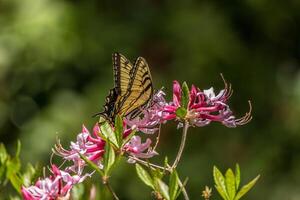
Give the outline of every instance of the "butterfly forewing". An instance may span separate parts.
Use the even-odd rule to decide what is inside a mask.
[[[130,119],[138,116],[141,110],[149,101],[152,97],[153,91],[152,80],[149,68],[147,63],[143,57],[139,57],[133,66],[128,59],[124,56],[118,53],[114,53],[113,56],[114,76],[115,82],[115,89],[110,90],[110,94],[106,97],[106,103],[104,106],[104,111],[100,114],[108,120],[113,123],[115,116],[118,115],[125,116],[130,115]]]
[[[126,97],[122,103],[122,106],[119,113],[123,113],[127,115],[136,110],[139,109],[147,104],[147,102],[151,99],[153,92],[152,80],[149,68],[147,63],[144,58],[140,57],[136,60],[134,67],[134,69],[131,74],[132,80],[128,95],[126,95]]]
[[[128,94],[129,85],[131,81],[130,72],[131,74],[133,70],[133,66],[131,63],[126,57],[119,53],[114,53],[113,56],[114,75],[115,83],[115,87],[118,93],[118,95],[122,96],[126,95],[127,92]]]

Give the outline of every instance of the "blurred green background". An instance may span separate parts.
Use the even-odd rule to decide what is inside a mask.
[[[48,164],[51,151],[57,136],[66,144],[75,138],[84,122],[90,129],[97,119],[90,117],[102,109],[105,97],[113,84],[111,54],[117,50],[132,60],[139,56],[145,57],[149,63],[156,88],[164,86],[169,98],[172,90],[172,80],[186,81],[203,89],[213,86],[219,91],[224,86],[218,73],[222,72],[235,91],[230,101],[231,108],[235,111],[236,116],[242,116],[248,109],[247,100],[251,98],[253,105],[253,121],[245,126],[231,129],[215,123],[203,128],[194,128],[190,131],[187,146],[179,170],[182,177],[190,177],[187,188],[192,199],[201,199],[201,192],[206,184],[212,186],[212,168],[215,164],[223,170],[234,166],[236,162],[240,163],[244,183],[260,173],[262,178],[245,199],[300,200],[300,72],[300,0],[284,1],[256,0],[233,1],[159,0],[112,1],[82,0],[0,0],[0,140],[10,149],[14,149],[18,137],[22,143],[22,158],[23,162]],[[150,190],[136,177],[134,167],[123,163],[115,172],[112,182],[121,199],[151,199]],[[162,156],[166,155],[173,159],[178,148],[181,135],[174,122],[163,126],[163,134],[159,150]],[[216,192],[212,199],[218,199]]]

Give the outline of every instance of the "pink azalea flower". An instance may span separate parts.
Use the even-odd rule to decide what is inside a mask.
[[[225,89],[220,91],[217,95],[214,92],[213,88],[206,90],[202,91],[198,88],[193,85],[192,86],[189,92],[189,96],[188,103],[186,110],[187,111],[184,117],[184,119],[188,121],[190,125],[195,126],[204,126],[208,124],[212,121],[222,122],[221,123],[228,127],[234,127],[248,123],[251,119],[251,104],[250,107],[250,111],[245,114],[242,118],[236,119],[232,112],[227,104],[227,101],[230,97],[232,93],[231,86],[228,86],[225,81]],[[180,119],[180,118],[176,113],[178,109],[183,107],[182,103],[182,89],[178,81],[173,81],[173,101],[164,106],[163,111],[164,114],[162,115],[165,120]]]
[[[142,114],[134,119],[130,119],[129,115],[125,120],[126,124],[130,127],[134,128],[138,131],[140,131],[147,134],[151,134],[155,133],[158,129],[159,124],[163,123],[167,120],[164,120],[163,115],[164,114],[163,109],[166,104],[167,104],[164,97],[165,93],[161,90],[160,90],[156,93],[155,93],[150,104],[150,106],[145,109],[142,110]]]
[[[81,176],[77,174],[73,176],[68,173],[68,172],[60,170],[54,165],[52,165],[52,171],[53,175],[48,177],[47,178],[38,180],[35,185],[27,187],[23,186],[21,190],[23,198],[23,199],[28,200],[53,200],[65,198],[63,199],[69,199],[70,195],[70,191],[74,185],[82,182],[86,177],[91,176],[88,174]]]
[[[128,153],[132,156],[139,158],[150,158],[156,155],[158,155],[159,154],[151,149],[151,145],[152,141],[148,138],[147,138],[146,142],[142,143],[141,138],[140,136],[133,136],[129,142],[123,147],[124,151]]]
[[[73,161],[73,165],[67,168],[66,170],[72,171],[77,173],[82,171],[85,165],[85,162],[80,158],[80,154],[86,157],[100,166],[100,161],[104,153],[105,142],[99,135],[100,129],[97,122],[93,129],[93,137],[90,133],[87,128],[83,125],[81,133],[77,135],[77,141],[75,142],[71,142],[70,149],[71,150],[65,150],[67,149],[63,148],[59,141],[58,142],[55,146],[54,153],[62,157],[66,160]]]

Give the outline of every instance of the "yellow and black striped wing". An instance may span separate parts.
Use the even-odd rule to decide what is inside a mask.
[[[145,59],[141,57],[139,57],[136,61],[133,69],[131,75],[130,73],[131,81],[129,87],[128,92],[122,99],[119,103],[118,108],[118,114],[126,116],[127,115],[132,114],[132,117],[134,117],[138,114],[140,109],[147,104],[152,97],[153,93],[153,87],[151,74],[147,63]]]
[[[124,56],[118,53],[113,53],[113,63],[114,71],[115,87],[111,89],[109,94],[106,98],[106,102],[104,106],[104,111],[97,114],[102,116],[111,122],[113,122],[116,115],[127,116],[128,114],[132,118],[136,117],[140,112],[141,108],[147,104],[152,97],[153,91],[152,79],[148,65],[145,59],[141,57],[137,58],[134,65]]]
[[[117,91],[117,94],[121,96],[125,96],[128,93],[129,89],[130,82],[132,81],[131,79],[131,75],[130,75],[133,71],[134,66],[131,63],[126,57],[119,53],[114,53],[113,56],[113,63],[114,75],[115,87]]]
[[[96,114],[96,115],[100,115],[112,122],[117,114],[119,113],[120,109],[119,105],[121,101],[124,101],[124,97],[128,95],[130,86],[130,82],[132,81],[131,75],[130,75],[133,71],[134,67],[132,64],[126,57],[119,53],[114,53],[112,56],[113,65],[114,79],[114,83],[115,87],[114,88],[110,90],[109,94],[106,98],[106,101],[104,106],[104,111]]]

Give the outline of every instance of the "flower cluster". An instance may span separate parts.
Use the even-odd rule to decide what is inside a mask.
[[[151,149],[151,146],[150,148],[152,141],[148,137],[145,143],[142,143],[141,138],[140,136],[133,136],[130,141],[126,144],[125,144],[123,149],[131,155],[138,158],[150,158],[156,155],[158,153]]]
[[[53,200],[58,199],[63,197],[64,198],[68,199],[70,195],[70,190],[72,189],[73,185],[80,183],[86,179],[86,177],[90,176],[90,174],[86,174],[82,176],[78,175],[71,175],[68,172],[60,170],[54,165],[52,165],[52,175],[44,179],[41,179],[36,182],[36,184],[27,188],[26,187],[22,187],[21,191],[22,191],[23,198],[26,200]]]
[[[212,121],[220,122],[228,127],[235,127],[238,125],[243,125],[247,123],[251,120],[251,105],[250,107],[250,111],[244,116],[242,118],[236,119],[232,112],[227,104],[227,100],[229,99],[232,94],[231,86],[228,86],[225,81],[225,89],[222,90],[216,95],[213,88],[206,90],[201,91],[201,90],[193,85],[192,86],[189,92],[189,97],[187,103],[186,112],[183,118],[188,121],[190,125],[199,127],[204,126],[208,124]],[[181,87],[178,81],[173,81],[173,101],[164,107],[164,112],[167,113],[165,117],[167,120],[178,118],[177,110],[183,107],[183,92]]]
[[[130,127],[135,127],[137,130],[147,134],[152,134],[159,130],[158,129],[159,124],[165,123],[166,121],[163,116],[164,114],[163,110],[167,103],[164,97],[165,93],[161,90],[160,90],[154,94],[151,102],[150,103],[150,107],[149,105],[146,109],[142,110],[142,115],[139,116],[133,119],[132,120],[130,115],[125,118],[125,120],[126,124]]]
[[[67,167],[67,170],[70,171],[77,173],[81,173],[84,168],[86,164],[84,160],[83,161],[80,155],[84,156],[91,161],[92,161],[100,166],[101,166],[101,162],[100,161],[104,153],[105,141],[99,136],[99,132],[100,130],[98,125],[96,124],[93,129],[93,137],[90,133],[87,128],[83,125],[82,127],[82,131],[77,136],[77,141],[75,142],[71,142],[70,146],[70,150],[64,149],[58,140],[57,144],[55,145],[54,152],[55,154],[62,157],[63,159],[68,161],[72,161],[73,165]]]
[[[103,168],[102,159],[105,152],[105,148],[106,142],[100,136],[101,131],[98,122],[93,128],[92,135],[84,125],[82,127],[82,131],[77,136],[76,142],[71,142],[69,150],[62,147],[59,141],[58,141],[53,150],[55,154],[72,163],[63,170],[58,169],[55,165],[52,165],[52,171],[53,175],[42,180],[38,180],[34,186],[24,187],[22,189],[23,198],[27,200],[38,200],[36,199],[53,200],[62,197],[69,197],[69,192],[74,185],[83,181],[86,177],[92,174],[88,174],[82,175],[84,168],[87,164],[82,158],[82,156],[93,162],[101,169]],[[148,138],[144,144],[139,136],[133,136],[122,148],[123,151],[137,158],[149,158],[158,154],[150,149],[151,141]],[[125,140],[132,131],[132,129],[125,129],[123,135]],[[123,127],[127,127],[125,123]]]
[[[110,159],[103,159],[104,155],[109,153],[112,149],[114,155],[116,153],[121,156],[125,155],[129,158],[127,162],[135,162],[136,159],[147,159],[158,154],[155,150],[158,142],[156,142],[154,149],[151,146],[152,142],[149,137],[143,143],[141,137],[135,134],[138,131],[148,134],[152,134],[159,130],[160,125],[170,120],[174,120],[179,121],[179,128],[184,123],[189,126],[195,126],[199,127],[207,125],[211,122],[219,122],[228,127],[234,127],[248,123],[251,119],[251,103],[250,110],[244,116],[238,119],[234,116],[227,103],[228,100],[232,94],[231,86],[224,81],[226,87],[217,94],[214,93],[214,89],[202,90],[193,85],[189,89],[185,82],[181,85],[177,81],[173,81],[173,99],[169,103],[165,99],[165,93],[161,90],[154,94],[152,100],[146,108],[141,110],[141,115],[133,119],[130,115],[122,119],[118,117],[119,123],[114,127],[106,121],[106,126],[96,123],[91,134],[85,126],[82,127],[82,131],[78,134],[75,142],[71,142],[69,149],[65,149],[58,141],[53,150],[54,154],[62,157],[64,161],[71,164],[66,166],[63,170],[58,169],[55,165],[52,165],[52,175],[44,179],[38,180],[34,186],[26,187],[22,187],[22,193],[25,200],[35,200],[39,199],[50,200],[58,199],[62,197],[67,198],[70,196],[70,191],[74,185],[83,181],[87,177],[92,174],[83,174],[87,159],[95,164],[95,169],[105,170],[106,165],[104,161]],[[110,148],[106,153],[106,147]],[[113,142],[109,137],[113,138]]]
[[[161,91],[155,94],[153,100],[153,104],[147,109],[143,111],[143,117],[135,119],[134,121],[128,122],[128,124],[140,127],[140,131],[147,133],[154,133],[157,129],[157,125],[170,120],[179,120],[179,128],[182,124],[182,120],[188,122],[190,126],[197,126],[199,127],[207,125],[212,121],[219,122],[228,127],[234,127],[248,123],[252,119],[251,112],[251,105],[249,101],[250,111],[246,113],[243,117],[236,119],[227,103],[228,100],[232,94],[231,86],[224,81],[226,87],[216,95],[213,88],[201,90],[192,84],[190,91],[185,83],[181,86],[178,81],[174,80],[173,83],[173,98],[171,102],[166,102],[164,96],[166,95]]]

